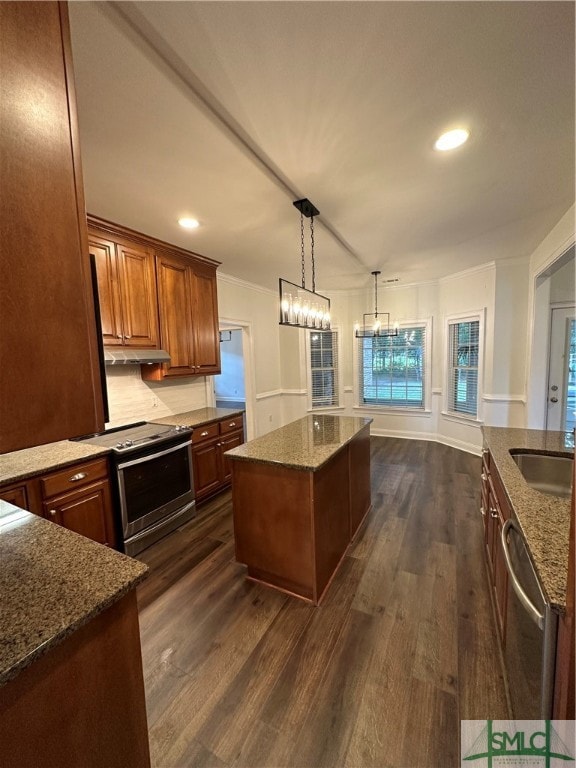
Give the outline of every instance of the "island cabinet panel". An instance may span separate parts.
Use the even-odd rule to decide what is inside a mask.
[[[350,530],[349,535],[351,539],[355,536],[371,505],[370,474],[370,431],[367,425],[349,445],[349,462],[348,475],[350,479],[349,495],[350,499]]]
[[[316,584],[316,598],[322,595],[345,552],[350,541],[350,529],[351,525],[350,514],[349,449],[340,452],[324,467],[313,474],[313,520],[314,528]]]
[[[5,362],[0,384],[0,454],[100,430],[105,426],[98,356],[96,323],[91,282],[73,81],[67,4],[52,2],[4,2],[0,4],[2,95],[0,102],[2,190],[0,201],[1,256],[0,263],[0,358]]]
[[[150,761],[136,595],[132,591],[20,673],[17,677],[0,688],[0,764],[6,768],[37,768],[41,766],[64,766],[74,768],[146,768]]]
[[[233,462],[233,505],[236,557],[239,562],[247,564],[249,576],[315,602],[317,598],[316,578],[313,543],[312,490],[312,473],[264,464],[255,464],[247,462]]]
[[[310,416],[233,450],[228,456],[231,461],[234,532],[237,560],[247,566],[248,577],[318,604],[325,593],[355,533],[370,507],[370,472],[369,427],[363,420],[324,416]],[[280,457],[283,451],[290,457],[285,464]],[[347,430],[349,437],[341,437]]]

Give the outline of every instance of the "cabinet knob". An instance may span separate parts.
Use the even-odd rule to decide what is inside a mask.
[[[81,472],[74,475],[69,478],[69,482],[76,482],[81,480],[87,477],[87,473],[83,472]]]
[[[497,510],[493,508],[490,508],[490,514],[492,518],[497,518],[498,516]]]
[[[55,516],[57,515],[57,510],[53,509],[52,508],[49,512],[50,515],[54,517]]]
[[[129,340],[130,339],[133,337],[130,335],[125,335],[124,338],[125,339]]]
[[[210,433],[207,431],[203,431],[202,433],[201,431],[201,436],[206,436]]]
[[[481,515],[484,517],[486,514],[486,512],[483,506],[480,507]]]
[[[487,480],[487,475],[484,473],[482,473],[481,476],[481,480],[484,482],[488,481]]]
[[[231,427],[237,426],[235,425],[237,424],[233,421],[234,422],[230,422],[228,426]]]
[[[122,339],[123,338],[122,334],[118,334],[115,336],[119,339]]]

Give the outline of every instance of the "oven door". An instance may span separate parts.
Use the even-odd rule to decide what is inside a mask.
[[[191,448],[191,439],[168,447],[164,444],[153,449],[148,449],[145,455],[127,457],[117,463],[118,483],[124,542],[150,527],[157,528],[164,519],[172,518],[186,510],[194,508],[194,491]]]

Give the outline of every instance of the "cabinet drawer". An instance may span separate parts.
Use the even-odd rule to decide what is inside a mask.
[[[243,419],[241,415],[220,422],[220,434],[224,434],[244,428],[243,427]]]
[[[42,494],[44,498],[48,498],[59,495],[89,484],[98,479],[107,479],[108,475],[107,461],[105,458],[89,462],[70,466],[64,469],[41,478]]]
[[[194,428],[192,439],[192,443],[197,444],[215,437],[219,436],[219,426],[217,422]]]

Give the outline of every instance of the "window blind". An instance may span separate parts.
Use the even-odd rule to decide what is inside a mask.
[[[322,332],[310,331],[311,402],[312,408],[327,407],[339,407],[338,362],[338,334],[336,330]]]
[[[358,360],[360,404],[410,408],[424,408],[426,395],[425,389],[426,359],[426,325],[414,325],[400,328],[398,336],[365,338],[358,339]]]
[[[479,340],[480,324],[478,320],[449,323],[448,397],[448,411],[474,416],[478,415],[478,388],[479,372],[478,368],[479,356]]]

